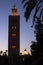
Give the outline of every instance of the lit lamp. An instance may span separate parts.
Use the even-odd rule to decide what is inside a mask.
[[[23,55],[28,55],[29,54],[27,50],[26,49],[23,51]]]
[[[15,5],[14,5],[12,9],[12,16],[18,16],[18,11]]]

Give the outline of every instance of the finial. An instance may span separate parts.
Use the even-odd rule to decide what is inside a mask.
[[[17,9],[16,5],[14,4],[13,8],[11,9]]]

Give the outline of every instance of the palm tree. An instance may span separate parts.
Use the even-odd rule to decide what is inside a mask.
[[[43,0],[24,0],[22,1],[23,7],[24,9],[25,7],[25,11],[24,16],[26,19],[27,22],[30,16],[32,11],[34,10],[35,12],[33,18],[33,25],[35,29],[36,38],[36,42],[33,42],[32,46],[31,44],[31,50],[32,54],[36,56],[37,55],[38,57],[40,53],[42,56],[43,52],[42,50],[43,48],[43,7],[42,3],[43,5]],[[39,16],[37,16],[38,12],[40,13]],[[41,31],[41,29],[42,29],[42,30]]]
[[[41,7],[41,2],[42,4],[43,0],[23,0],[22,3],[23,4],[23,8],[25,8],[25,11],[24,16],[26,19],[27,22],[31,14],[32,10],[36,9],[35,10],[35,11],[33,19],[33,25],[37,14]]]

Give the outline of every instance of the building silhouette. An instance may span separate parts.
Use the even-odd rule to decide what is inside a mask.
[[[8,51],[9,63],[11,65],[15,64],[20,52],[20,16],[18,15],[18,11],[15,5],[14,5],[12,9],[12,12],[10,16],[9,17],[9,25],[8,30],[9,28],[8,33]]]

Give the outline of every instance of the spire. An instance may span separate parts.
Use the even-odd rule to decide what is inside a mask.
[[[12,16],[18,16],[18,11],[16,7],[16,5],[14,5],[12,9]]]

